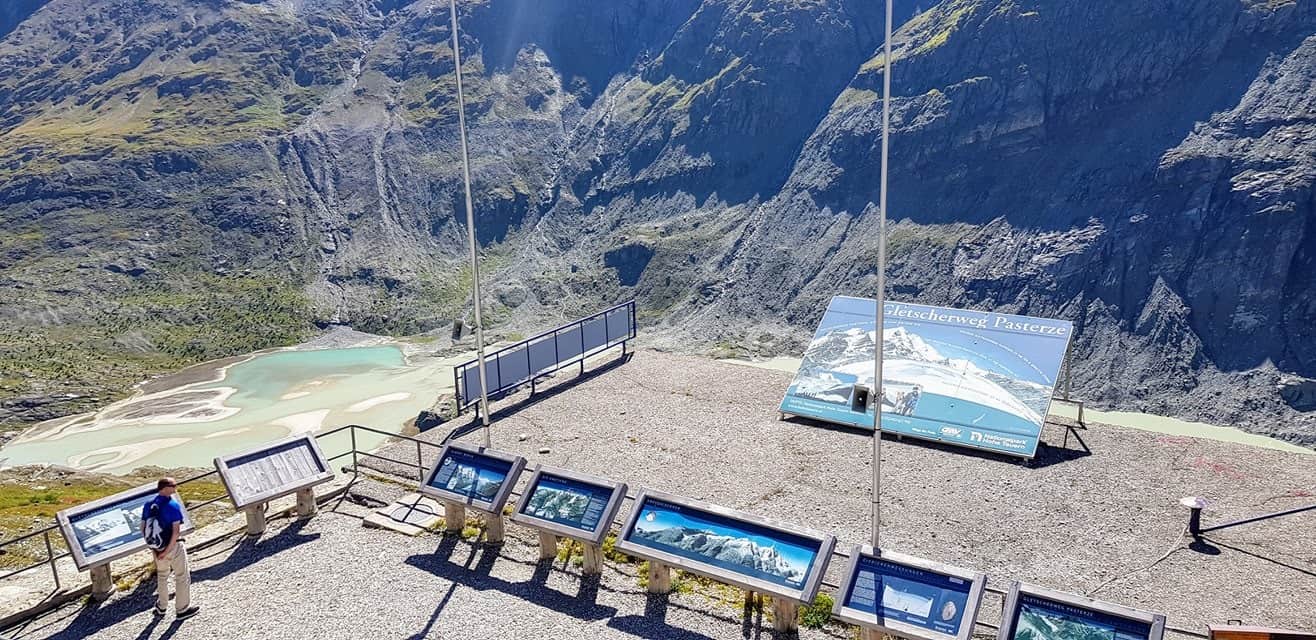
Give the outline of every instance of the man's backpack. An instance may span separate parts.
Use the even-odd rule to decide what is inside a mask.
[[[160,551],[166,548],[169,537],[160,518],[160,504],[153,500],[148,507],[146,517],[143,521],[143,536],[148,547],[155,551]]]

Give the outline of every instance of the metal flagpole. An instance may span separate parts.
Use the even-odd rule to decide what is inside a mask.
[[[884,398],[883,379],[883,351],[886,251],[886,228],[888,181],[888,162],[890,117],[889,102],[891,88],[891,46],[893,13],[892,0],[886,0],[885,13],[884,73],[883,84],[882,125],[879,207],[878,274],[875,317],[875,349],[874,406],[872,505],[872,545],[874,549],[880,548],[880,464],[882,433],[881,423],[882,403]]]
[[[480,277],[474,220],[468,147],[464,114],[464,101],[456,0],[449,0],[453,54],[455,65],[460,144],[461,150],[465,196],[466,221],[470,263],[472,274],[472,292],[474,304],[475,335],[477,355],[477,365],[480,382],[480,400],[479,409],[483,423],[483,443],[486,448],[491,445],[490,426],[490,414],[488,406],[487,382],[483,336],[482,309],[480,290]]]

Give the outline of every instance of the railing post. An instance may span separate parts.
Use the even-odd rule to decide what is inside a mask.
[[[349,427],[351,451],[353,462],[353,474],[359,473],[357,453],[357,446],[355,433],[356,425],[350,425]]]
[[[422,455],[421,444],[419,440],[415,440],[415,445],[417,457],[417,467],[418,481],[424,481],[424,468]]]
[[[43,533],[43,537],[49,561],[57,592],[62,589],[56,561],[50,539],[50,530],[48,527]]]

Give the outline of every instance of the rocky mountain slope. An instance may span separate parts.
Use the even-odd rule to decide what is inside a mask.
[[[453,71],[445,1],[430,0],[24,0],[0,10],[0,421],[12,425],[96,405],[142,376],[193,361],[294,341],[328,324],[410,334],[441,327],[467,305]],[[1316,437],[1316,39],[1316,7],[1302,0],[1118,0],[1101,4],[1028,0],[900,0],[894,58],[890,293],[904,300],[1070,318],[1077,323],[1075,389],[1093,403],[1231,423],[1311,444]],[[882,18],[879,3],[854,0],[464,0],[461,5],[477,214],[494,323],[523,329],[633,295],[641,300],[646,331],[656,343],[702,350],[718,344],[756,353],[798,351],[832,293],[873,293]]]

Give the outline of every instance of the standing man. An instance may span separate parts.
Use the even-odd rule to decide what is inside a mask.
[[[173,478],[163,477],[157,483],[158,495],[144,506],[142,517],[142,534],[155,557],[158,599],[154,611],[155,615],[162,616],[167,612],[169,597],[168,581],[171,573],[175,576],[176,597],[175,608],[178,619],[184,619],[196,614],[200,607],[190,603],[190,572],[185,548],[180,535],[183,519],[182,506],[176,496],[177,484]]]

